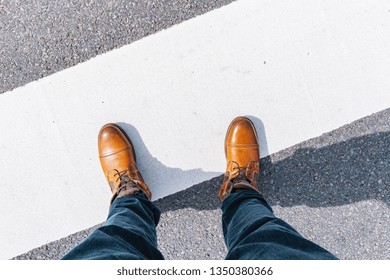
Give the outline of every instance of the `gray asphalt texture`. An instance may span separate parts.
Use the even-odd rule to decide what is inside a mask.
[[[85,0],[81,1],[75,0],[40,0],[32,1],[10,0],[0,0],[0,94],[82,62],[103,53],[130,43],[189,19],[230,3],[235,0]]]
[[[341,259],[390,259],[390,108],[313,139],[304,142],[262,159],[259,185],[266,199],[272,207],[276,216],[291,224],[304,236],[329,250]],[[166,259],[223,259],[227,253],[221,228],[221,212],[217,194],[223,176],[220,176],[159,200],[155,203],[162,209],[161,220],[157,228],[159,247]],[[95,229],[92,228],[48,244],[15,258],[17,259],[58,259]]]

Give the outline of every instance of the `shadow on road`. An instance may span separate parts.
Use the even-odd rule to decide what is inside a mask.
[[[319,148],[313,147],[303,147],[308,143],[304,142],[287,150],[294,150],[292,155],[280,160],[274,160],[269,156],[261,160],[261,172],[259,185],[267,201],[272,205],[279,205],[285,207],[304,205],[311,207],[328,207],[354,203],[361,201],[375,199],[390,205],[390,131],[367,135]],[[209,181],[194,186],[188,189],[159,200],[157,203],[165,212],[184,208],[192,208],[202,210],[216,209],[220,207],[217,195],[223,176],[218,176]]]
[[[143,141],[137,129],[132,125],[125,123],[117,123],[124,130],[131,140],[136,151],[137,165],[145,181],[151,190],[154,198],[162,197],[167,194],[185,189],[198,183],[209,179],[219,175],[222,172],[206,172],[199,168],[190,170],[183,170],[179,168],[174,168],[166,166],[150,153]]]

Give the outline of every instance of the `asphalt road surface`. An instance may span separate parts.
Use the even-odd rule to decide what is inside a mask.
[[[12,0],[0,0],[0,93],[10,90],[72,66],[113,49],[120,47],[199,15],[233,2],[233,0],[114,0],[55,1],[51,0],[28,1]]]

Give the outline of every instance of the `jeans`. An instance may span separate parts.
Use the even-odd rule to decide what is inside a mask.
[[[228,249],[227,259],[316,259],[336,259],[336,257],[321,247],[301,236],[298,232],[285,222],[275,217],[270,207],[261,195],[255,191],[243,189],[228,196],[222,203],[222,224],[225,242]],[[63,259],[131,259],[136,260],[144,259],[162,260],[163,256],[157,247],[156,227],[160,217],[160,210],[141,193],[115,199],[110,209],[107,221],[82,242],[63,257]]]

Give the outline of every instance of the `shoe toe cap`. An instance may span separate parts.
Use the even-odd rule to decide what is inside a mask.
[[[253,124],[248,118],[244,117],[236,117],[231,123],[228,130],[226,135],[225,146],[225,155],[228,162],[231,161],[235,162],[241,167],[247,166],[248,163],[254,161],[256,162],[259,161],[259,146],[256,132],[255,128]]]
[[[258,141],[255,128],[253,124],[248,118],[244,117],[237,117],[231,123],[226,136],[226,144],[229,145],[258,145]]]
[[[130,149],[131,145],[124,134],[119,127],[114,124],[107,124],[102,127],[99,133],[98,138],[98,142],[99,156],[102,157],[128,149]]]

